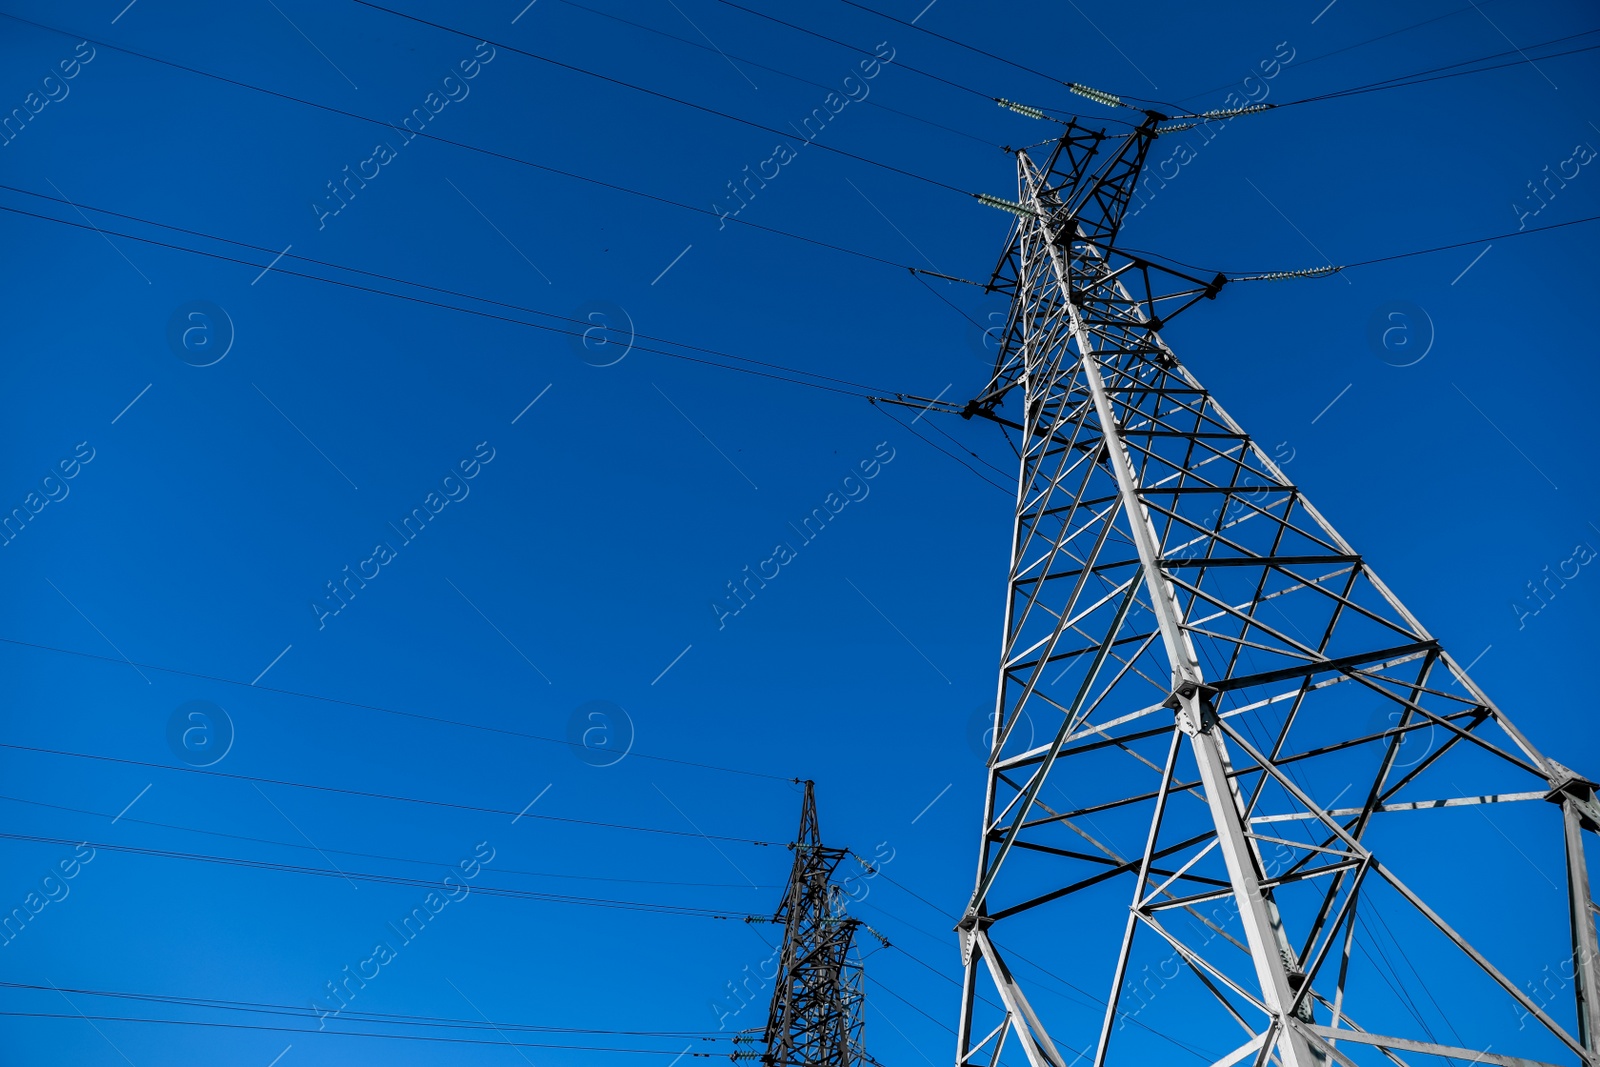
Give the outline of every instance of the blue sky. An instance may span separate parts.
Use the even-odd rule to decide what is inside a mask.
[[[989,370],[980,325],[1004,303],[969,286],[912,277],[906,265],[985,281],[1009,220],[965,194],[1015,195],[1015,167],[999,147],[1038,143],[1060,128],[995,107],[991,97],[1108,119],[1060,79],[1205,110],[1236,92],[1280,104],[1590,30],[1583,5],[1301,3],[1101,8],[875,0],[897,23],[835,0],[799,12],[702,0],[395,4],[434,27],[358,3],[7,2],[1,42],[0,109],[26,109],[1,149],[6,319],[4,506],[39,510],[0,551],[8,743],[128,762],[0,749],[6,828],[0,906],[17,906],[63,863],[52,899],[4,949],[5,1010],[69,1018],[0,1018],[5,1063],[493,1063],[588,1064],[621,1055],[86,1020],[79,1015],[226,1016],[49,991],[54,986],[307,1006],[455,870],[465,887],[359,993],[349,1010],[710,1036],[761,1023],[766,999],[723,1019],[709,1006],[769,954],[774,928],[662,908],[770,913],[787,870],[802,777],[816,780],[824,837],[886,861],[857,913],[898,946],[869,958],[868,1044],[885,1063],[948,1057],[959,967],[949,920],[970,890],[984,777],[971,722],[992,696],[1012,504],[1007,495],[858,397],[659,355],[660,338],[895,392],[965,400]],[[1594,774],[1600,733],[1581,707],[1600,584],[1586,565],[1533,613],[1525,585],[1600,538],[1592,411],[1594,228],[1578,225],[1294,282],[1232,284],[1165,332],[1173,348],[1538,745]],[[1353,262],[1600,214],[1597,99],[1591,52],[1237,119],[1191,155],[1125,229],[1126,243],[1215,271],[1286,270]],[[994,426],[929,415],[923,433],[1004,486],[1015,460]],[[412,879],[403,885],[117,851],[121,846]],[[736,615],[713,605],[784,542],[793,555]],[[689,1038],[542,1034],[527,1041],[679,1052]],[[789,132],[833,94],[837,110],[809,145]],[[792,526],[833,495],[837,517],[808,542]],[[1566,162],[1578,174],[1536,202],[1527,187]],[[422,108],[427,136],[406,140],[385,124]],[[1055,77],[1053,81],[903,25],[918,25]],[[1370,341],[1399,321],[1424,352]],[[645,911],[480,890],[648,903]],[[770,179],[744,202],[728,188],[765,166]],[[1528,878],[1554,859],[1504,854]]]

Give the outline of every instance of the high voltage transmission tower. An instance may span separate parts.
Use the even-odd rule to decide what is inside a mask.
[[[784,925],[779,967],[763,1038],[768,1050],[760,1059],[770,1067],[853,1067],[873,1060],[863,1051],[863,969],[853,941],[861,921],[845,915],[847,896],[832,876],[850,850],[822,845],[812,782],[806,780],[799,831],[792,847],[794,857],[783,900],[770,921]]]
[[[1071,123],[1042,165],[1018,150],[1018,202],[982,198],[1019,216],[992,283],[1013,300],[991,382],[967,408],[1018,431],[1020,475],[976,886],[957,932],[965,966],[956,1067],[989,1067],[1016,1050],[1034,1067],[1171,1062],[1179,1044],[1206,1063],[1300,1066],[1393,1063],[1600,1064],[1600,959],[1583,842],[1600,828],[1595,784],[1539,752],[1180,362],[1158,333],[1166,321],[1223,286],[1118,250],[1117,236],[1161,117],[1149,113],[1134,133],[1115,137]],[[1510,855],[1506,841],[1525,856],[1543,843],[1565,858],[1565,882],[1490,858]],[[1019,956],[1096,998],[1074,1002],[1013,969]],[[1399,524],[1419,521],[1401,489],[1373,488]],[[1493,819],[1511,819],[1514,842]]]

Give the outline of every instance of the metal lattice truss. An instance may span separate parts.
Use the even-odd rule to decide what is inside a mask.
[[[1221,287],[1117,250],[1118,228],[1154,134],[1153,120],[1122,139],[1070,126],[1043,169],[1018,151],[1020,215],[993,284],[1013,297],[1007,334],[989,388],[968,407],[1019,431],[1020,477],[977,884],[958,931],[966,969],[956,1067],[989,1067],[1016,1050],[1034,1067],[1174,1060],[1177,1044],[1217,1066],[1441,1063],[1596,1065],[1600,961],[1581,832],[1600,830],[1595,785],[1538,752],[1161,341],[1160,324]],[[1567,884],[1538,899],[1473,897],[1475,840],[1503,845],[1479,804],[1518,808],[1566,861]],[[1473,942],[1486,936],[1509,951],[1505,923],[1543,937],[1554,929],[1566,987],[1559,998],[1522,988]],[[1051,980],[1049,1002],[1025,994],[1019,959],[1048,978],[1070,975],[1079,994],[1065,1007]],[[1477,1021],[1517,1018],[1513,1039],[1484,1040]]]
[[[812,781],[807,781],[792,868],[783,900],[772,921],[785,926],[779,970],[764,1037],[768,1050],[762,1061],[771,1067],[855,1067],[866,1058],[862,1050],[863,1008],[863,970],[852,943],[860,921],[843,915],[847,898],[831,880],[836,867],[850,852],[821,845]]]

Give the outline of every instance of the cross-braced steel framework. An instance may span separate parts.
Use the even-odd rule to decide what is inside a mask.
[[[1537,751],[1167,347],[1158,332],[1176,313],[1218,293],[1225,279],[1189,276],[1118,248],[1119,229],[1157,130],[1153,114],[1132,135],[1111,136],[1071,123],[1043,166],[1019,150],[1017,221],[992,284],[1013,299],[993,379],[967,411],[1005,423],[1019,438],[1020,476],[976,887],[958,929],[965,970],[956,1067],[990,1066],[1018,1050],[1032,1067],[1187,1061],[1296,1067],[1390,1063],[1580,1064],[1599,1067],[1600,959],[1583,845],[1600,827],[1595,785]],[[1566,885],[1540,871],[1487,863],[1509,843],[1525,856],[1546,844],[1566,862]],[[1396,473],[1372,487],[1398,523],[1415,523]]]
[[[850,851],[822,845],[812,782],[806,780],[799,832],[791,847],[795,853],[784,899],[772,920],[785,926],[778,973],[764,1037],[768,1049],[762,1061],[771,1067],[853,1067],[862,1062],[863,970],[854,948],[854,936],[861,922],[844,914],[845,896],[831,876]]]

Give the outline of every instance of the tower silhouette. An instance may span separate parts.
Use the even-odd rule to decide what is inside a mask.
[[[1159,330],[1225,285],[1121,248],[1117,239],[1163,117],[1149,112],[1131,134],[1113,136],[1072,122],[1041,165],[1017,150],[1018,201],[980,198],[1017,216],[992,284],[1012,300],[992,379],[965,412],[1000,422],[1019,439],[1020,472],[976,885],[957,930],[965,969],[956,1067],[997,1064],[1010,1045],[1034,1067],[1185,1061],[1301,1067],[1390,1063],[1599,1064],[1600,960],[1584,848],[1600,828],[1595,784],[1540,753],[1170,350]],[[1373,479],[1373,500],[1402,524],[1416,523],[1396,470]],[[1530,865],[1493,864],[1510,843]],[[1537,862],[1564,856],[1565,885]]]
[[[794,857],[783,900],[771,921],[784,925],[783,944],[764,1039],[768,1049],[762,1061],[771,1067],[855,1067],[866,1058],[862,1048],[863,1009],[862,967],[854,947],[854,936],[861,922],[843,913],[847,897],[831,878],[849,850],[822,845],[812,782],[806,780],[799,831],[792,846]]]

